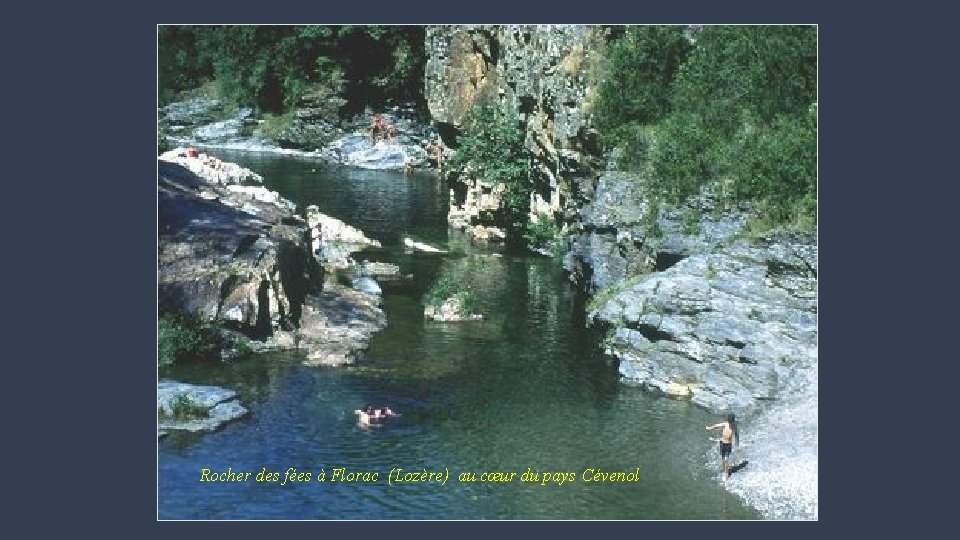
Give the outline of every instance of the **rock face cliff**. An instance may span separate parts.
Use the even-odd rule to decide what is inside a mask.
[[[334,283],[323,284],[324,270],[320,264],[345,255],[342,246],[355,239],[336,236],[348,227],[325,216],[312,215],[310,221],[296,214],[293,204],[264,187],[231,184],[236,178],[251,178],[246,170],[224,178],[218,169],[232,170],[225,164],[218,168],[207,167],[203,157],[163,156],[158,160],[158,302],[160,311],[193,314],[254,339],[247,344],[254,349],[298,349],[305,352],[307,364],[337,365],[352,362],[356,352],[364,349],[372,333],[387,325],[378,293],[359,291]],[[325,220],[323,243],[317,240],[317,222]],[[339,247],[335,254],[325,252],[327,245]]]
[[[587,320],[605,329],[606,352],[617,359],[623,380],[668,394],[685,397],[710,410],[745,412],[763,401],[779,399],[805,389],[794,388],[817,363],[817,247],[813,234],[781,233],[752,238],[742,232],[746,215],[740,211],[717,212],[711,198],[705,195],[690,201],[686,209],[664,207],[651,213],[642,194],[642,179],[611,171],[599,178],[588,203],[580,210],[565,265],[594,297]],[[687,218],[692,210],[699,213],[696,222]]]
[[[589,26],[511,25],[484,26],[434,26],[426,29],[425,99],[447,146],[456,146],[456,133],[467,113],[478,100],[491,96],[518,109],[527,136],[526,145],[533,152],[535,175],[531,214],[556,212],[562,207],[567,190],[567,179],[596,149],[589,127],[589,113],[595,85],[595,63],[602,54],[605,41],[602,28]],[[455,226],[466,227],[476,224],[475,218],[490,204],[478,204],[496,194],[496,186],[482,186],[465,179],[465,188],[455,195],[451,190],[451,221]]]

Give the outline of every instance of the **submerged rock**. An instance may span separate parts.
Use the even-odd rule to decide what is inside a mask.
[[[404,239],[404,244],[405,246],[419,251],[437,253],[445,253],[446,251],[440,249],[421,242],[416,241],[406,237]]]
[[[461,296],[451,296],[438,306],[429,305],[424,308],[424,317],[431,320],[442,322],[458,322],[483,320],[483,315],[466,312]]]
[[[386,327],[386,316],[379,306],[380,298],[378,294],[372,294],[335,284],[327,284],[320,295],[311,299],[303,308],[302,325],[298,332],[293,336],[299,348],[307,351],[307,357],[304,363],[308,365],[325,366],[338,366],[353,363],[359,353],[366,348],[373,333]]]

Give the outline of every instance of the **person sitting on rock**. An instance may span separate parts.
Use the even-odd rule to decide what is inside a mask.
[[[383,135],[386,125],[382,115],[378,113],[373,116],[371,120],[371,144],[376,144]]]
[[[429,140],[426,145],[426,149],[428,158],[431,162],[435,163],[438,170],[442,170],[442,166],[443,150],[442,146],[438,140]]]

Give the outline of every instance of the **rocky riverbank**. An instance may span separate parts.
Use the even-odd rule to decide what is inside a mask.
[[[392,106],[380,113],[381,119],[394,130],[393,136],[372,139],[370,130],[375,113],[369,108],[362,113],[346,119],[339,118],[338,108],[343,103],[334,96],[307,94],[281,127],[267,126],[268,121],[254,116],[252,108],[229,110],[220,100],[200,97],[169,104],[158,109],[159,125],[168,142],[177,145],[277,153],[315,159],[319,162],[331,165],[384,170],[404,170],[410,168],[428,168],[430,164],[425,146],[431,141],[439,141],[440,137],[430,122],[412,106]]]
[[[222,326],[232,340],[240,340],[252,350],[297,349],[304,353],[307,363],[337,365],[351,362],[366,346],[372,333],[386,326],[379,295],[368,288],[356,290],[333,283],[324,284],[325,271],[320,261],[343,257],[342,245],[353,246],[354,237],[338,238],[337,232],[352,229],[328,216],[311,216],[326,223],[324,242],[320,246],[308,220],[296,214],[294,205],[263,186],[225,184],[206,174],[201,157],[179,157],[173,161],[158,159],[158,300],[161,313],[191,314]],[[326,245],[337,246],[337,254],[325,254]],[[250,180],[249,174],[239,171],[238,181]]]
[[[708,195],[691,202],[691,208],[661,208],[652,218],[642,191],[642,179],[610,171],[599,178],[589,204],[582,207],[565,264],[593,295],[587,320],[604,330],[606,352],[618,360],[622,380],[672,395],[686,397],[709,410],[745,412],[763,401],[777,399],[797,370],[808,369],[817,359],[817,249],[813,235],[779,233],[751,239],[744,233],[745,213],[736,211],[719,212]],[[686,216],[697,216],[695,223]]]
[[[745,440],[740,458],[750,460],[750,467],[732,477],[727,486],[772,519],[817,519],[818,304],[817,297],[818,252],[814,233],[779,232],[757,235],[746,232],[747,209],[721,211],[707,191],[683,208],[651,207],[640,177],[609,171],[594,180],[585,177],[577,187],[585,203],[571,219],[570,249],[563,264],[591,296],[586,320],[604,334],[604,351],[617,363],[622,382],[690,401],[715,413],[734,411],[740,418]],[[713,470],[718,457],[712,449],[706,457],[708,470]]]

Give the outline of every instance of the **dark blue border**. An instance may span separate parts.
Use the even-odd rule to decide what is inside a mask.
[[[820,521],[815,524],[739,524],[651,522],[423,523],[333,522],[281,524],[286,527],[312,526],[313,532],[454,533],[476,526],[483,531],[592,533],[598,529],[629,534],[676,533],[675,526],[695,533],[735,532],[746,536],[791,533],[794,526],[839,526],[854,520],[862,533],[879,518],[869,500],[893,488],[873,489],[883,465],[869,461],[896,457],[844,449],[858,436],[879,445],[882,433],[864,434],[863,419],[880,415],[860,392],[881,382],[870,374],[890,366],[896,345],[882,346],[884,309],[891,309],[865,281],[883,271],[883,262],[904,263],[887,221],[912,219],[919,208],[907,206],[890,190],[892,174],[909,173],[890,160],[894,150],[909,151],[909,134],[898,133],[897,145],[881,136],[892,115],[910,113],[903,101],[917,102],[917,81],[876,76],[894,62],[902,72],[914,73],[919,58],[901,50],[913,39],[898,12],[842,13],[809,2],[774,6],[767,2],[646,3],[624,8],[592,0],[575,6],[525,6],[515,2],[482,2],[483,13],[453,14],[449,3],[437,12],[428,4],[386,7],[375,2],[353,3],[348,13],[330,5],[276,2],[163,3],[152,6],[158,13],[138,15],[133,7],[109,11],[78,6],[59,13],[59,23],[13,30],[26,50],[13,52],[6,71],[17,75],[8,113],[27,149],[13,158],[8,216],[22,225],[10,227],[13,260],[30,287],[14,282],[11,307],[24,327],[36,328],[35,350],[16,360],[34,367],[29,380],[7,379],[26,407],[51,396],[53,416],[43,424],[12,420],[29,435],[24,470],[11,472],[26,493],[37,487],[63,498],[55,503],[37,499],[37,523],[96,523],[121,532],[182,532],[227,528],[234,534],[258,534],[270,523],[156,523],[155,444],[153,417],[156,294],[155,235],[155,26],[159,23],[448,23],[455,22],[580,23],[817,23],[820,30],[820,316],[821,402]],[[898,302],[896,292],[884,293],[883,299]]]

